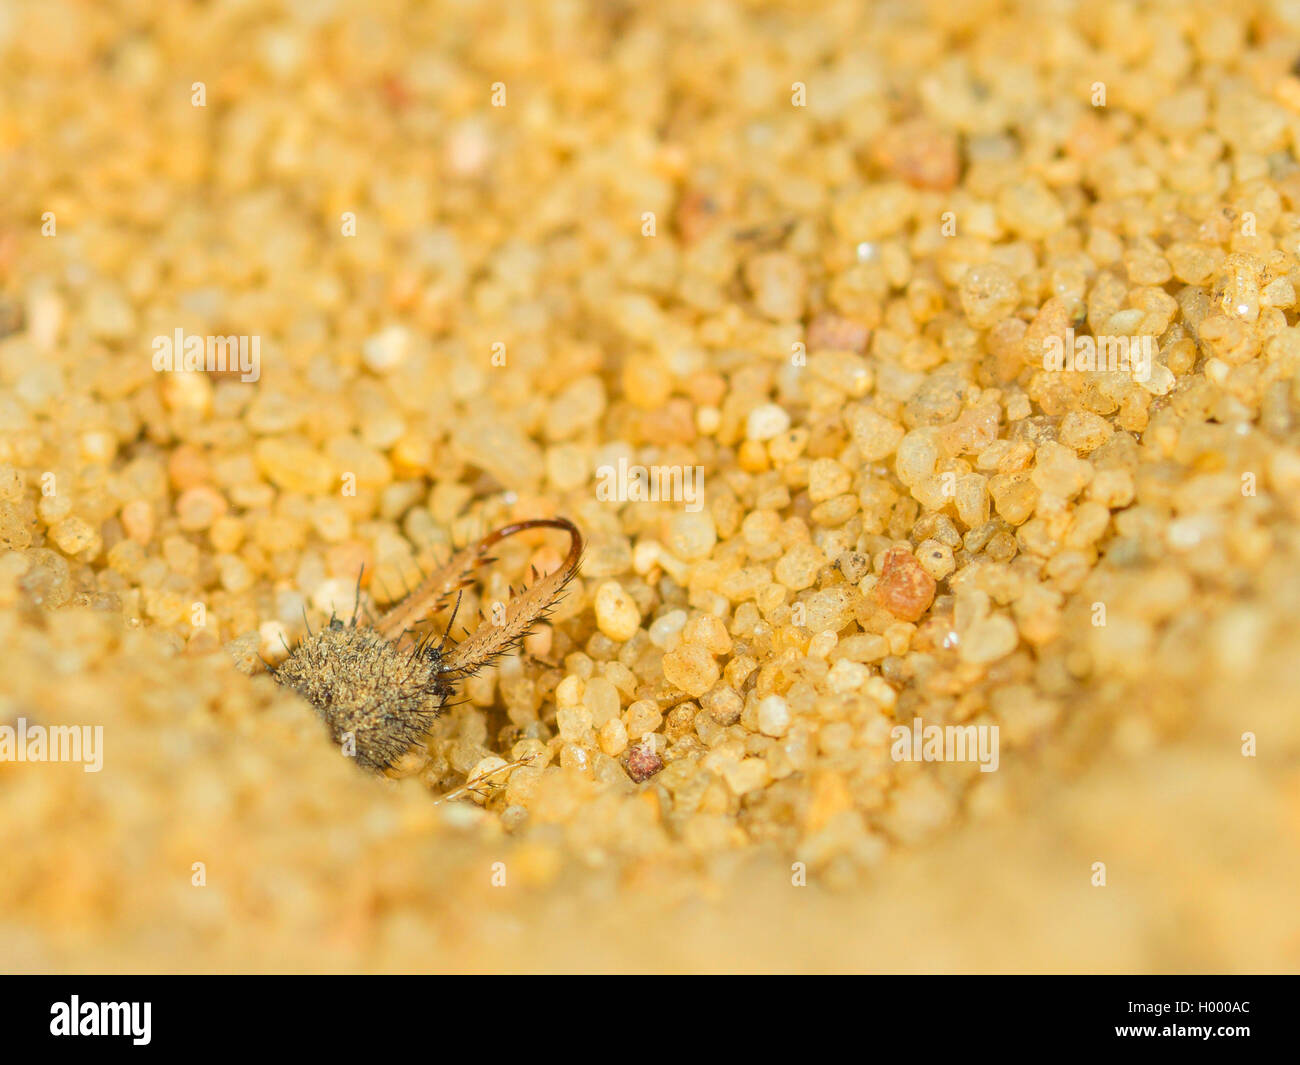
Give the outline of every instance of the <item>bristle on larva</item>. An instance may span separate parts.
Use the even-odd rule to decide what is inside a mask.
[[[358,608],[348,624],[334,617],[324,628],[303,638],[271,676],[309,701],[329,728],[333,739],[367,769],[387,770],[422,740],[460,682],[515,646],[551,610],[580,565],[583,543],[579,529],[565,518],[528,520],[505,526],[455,555],[423,580],[405,599],[371,626]],[[455,613],[440,637],[418,631],[420,623],[453,604],[479,567],[491,561],[490,548],[511,535],[537,528],[561,529],[570,535],[570,550],[562,566],[510,600],[500,622],[485,621],[459,644],[450,639]]]

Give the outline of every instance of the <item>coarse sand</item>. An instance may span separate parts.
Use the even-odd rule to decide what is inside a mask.
[[[9,2],[0,12],[0,970],[1265,971],[1300,969],[1300,724],[1294,674],[1300,657],[1300,5],[1288,2],[556,2]],[[468,680],[423,744],[382,776],[345,757],[307,704],[267,674],[299,637],[362,603],[380,613],[455,550],[512,521],[569,517],[587,540],[579,577],[519,652]],[[514,590],[562,562],[563,536],[533,529],[503,542],[463,601],[458,626],[490,623]]]

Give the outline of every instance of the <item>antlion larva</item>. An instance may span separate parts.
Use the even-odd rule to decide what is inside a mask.
[[[580,565],[583,542],[578,528],[565,518],[528,520],[504,526],[453,556],[372,625],[360,617],[360,593],[350,622],[332,617],[327,626],[299,641],[285,661],[270,670],[276,680],[309,701],[326,724],[335,742],[354,750],[358,765],[378,772],[388,768],[424,739],[458,683],[515,646],[553,608]],[[500,621],[485,622],[460,643],[449,640],[451,624],[436,643],[430,634],[421,635],[414,627],[456,602],[478,568],[490,562],[489,549],[509,536],[539,527],[563,530],[570,535],[570,550],[562,565],[510,600]]]

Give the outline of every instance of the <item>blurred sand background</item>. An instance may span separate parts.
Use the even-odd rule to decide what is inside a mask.
[[[103,725],[105,768],[0,762],[0,967],[7,971],[1294,971],[1300,968],[1300,724],[1293,676],[1300,653],[1300,333],[1299,4],[734,3],[89,2],[0,0],[0,722]],[[590,540],[581,580],[524,654],[483,675],[394,780],[368,776],[337,754],[309,709],[257,665],[350,600],[358,568],[381,605],[444,555],[506,520],[570,515]],[[1032,341],[1083,324],[1153,334],[1160,352],[1153,386],[1064,383],[1035,366]],[[912,717],[1001,726],[1000,769],[891,762],[886,727]],[[618,457],[705,468],[705,509],[597,500],[592,471]],[[153,371],[151,339],[175,331],[261,336],[261,380]],[[900,543],[932,566],[933,604],[914,624],[881,606],[882,553]],[[544,535],[511,545],[467,605],[474,614],[535,565],[555,565],[557,544]],[[490,757],[536,756],[483,801],[434,802]],[[666,764],[644,783],[625,771],[638,743]],[[902,435],[917,432],[940,450],[914,473]],[[944,469],[972,491],[958,505],[934,492]]]

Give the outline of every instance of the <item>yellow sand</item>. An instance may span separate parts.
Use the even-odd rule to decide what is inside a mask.
[[[438,3],[147,4],[16,0],[0,9],[0,726],[102,726],[102,766],[0,760],[0,966],[6,970],[1293,970],[1300,968],[1300,727],[1292,678],[1300,648],[1300,311],[1299,16],[1287,3],[1038,4]],[[577,521],[589,541],[580,579],[523,652],[467,683],[460,704],[388,780],[363,773],[331,743],[310,709],[264,672],[310,624],[350,613],[359,570],[372,608],[388,606],[448,553],[507,521],[560,514]],[[509,539],[461,610],[472,625],[562,552],[559,536]],[[998,762],[900,760],[890,730],[914,723],[998,728]],[[259,363],[240,372],[176,372],[154,364],[179,329],[183,337],[255,337]],[[1043,362],[1080,336],[1150,338],[1151,365],[1101,374]],[[619,464],[676,470],[667,500],[632,499]],[[467,797],[437,802],[473,775],[525,758]]]

